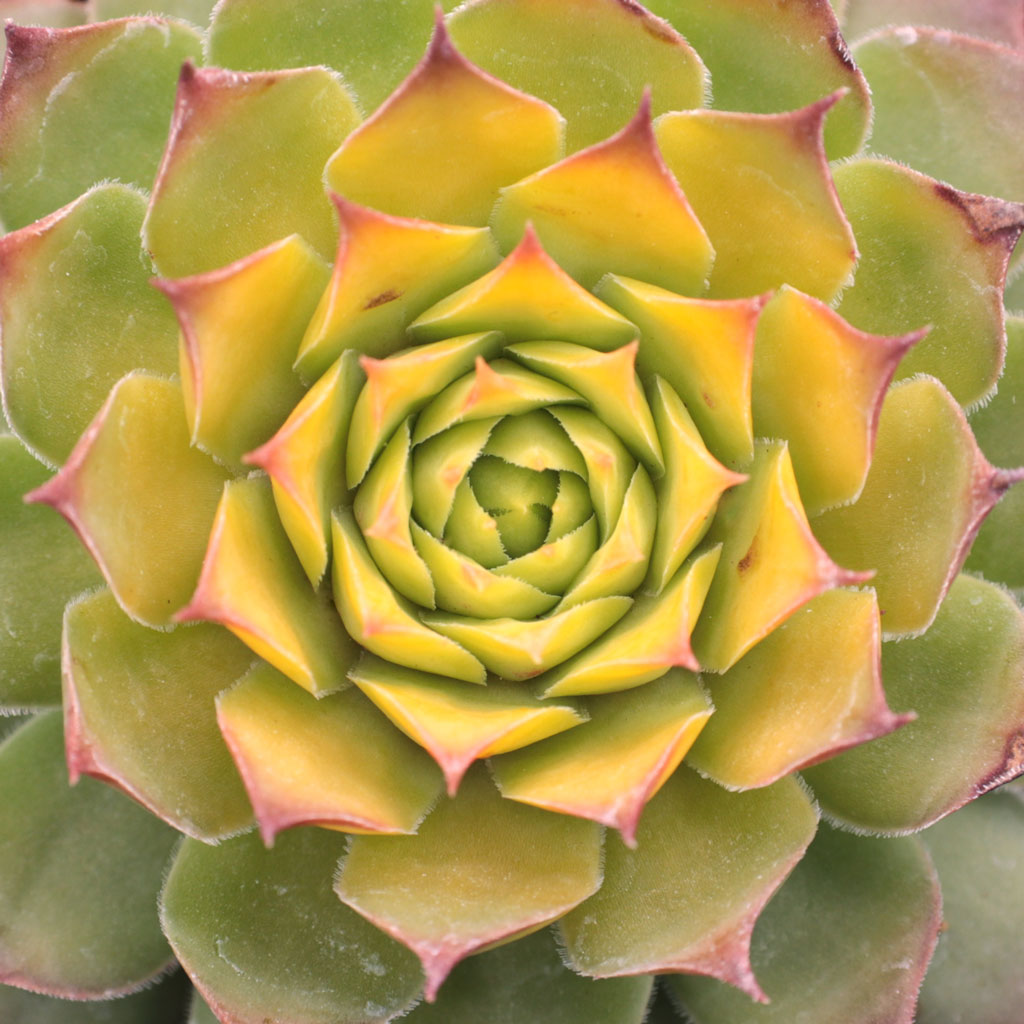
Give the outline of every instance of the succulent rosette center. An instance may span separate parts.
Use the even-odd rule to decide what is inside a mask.
[[[17,491],[64,514],[101,571],[69,569],[62,641],[65,747],[71,774],[105,778],[185,836],[161,891],[161,926],[178,958],[222,1020],[306,1020],[309,991],[325,992],[326,1020],[392,1020],[422,994],[447,1014],[443,983],[464,957],[510,943],[550,973],[571,977],[548,938],[524,939],[557,920],[568,966],[645,1009],[652,974],[708,975],[763,1000],[749,957],[755,922],[796,864],[801,866],[774,906],[865,859],[877,866],[879,904],[906,890],[911,908],[883,937],[887,964],[902,955],[913,976],[879,985],[892,1020],[906,1020],[940,923],[935,886],[924,846],[905,838],[1020,771],[1024,617],[998,585],[958,574],[981,522],[1021,471],[996,469],[978,447],[965,413],[990,398],[1007,346],[1000,290],[1024,218],[1018,205],[958,191],[883,157],[861,156],[869,94],[824,3],[778,12],[814,84],[759,114],[704,109],[709,72],[693,47],[666,22],[626,0],[476,0],[416,25],[427,55],[378,65],[239,72],[195,66],[204,52],[234,68],[237,47],[271,7],[220,0],[205,49],[182,24],[135,18],[41,37],[15,29],[0,99],[0,128],[17,134],[37,49],[55,46],[58,69],[119,46],[163,45],[178,77],[171,129],[150,194],[110,181],[42,210],[33,169],[1,154],[0,211],[19,227],[0,240],[4,407],[18,442],[58,471],[46,483],[20,446]],[[958,676],[971,706],[946,762],[947,705],[917,682],[985,643]],[[573,65],[610,69],[598,91],[536,70],[532,49],[550,43]],[[279,911],[307,979],[300,993],[264,954]],[[33,982],[60,995],[128,990],[83,968],[75,984]],[[62,350],[88,285],[90,351]],[[902,780],[891,803],[866,798],[880,777]],[[819,822],[821,804],[834,822],[888,839],[856,839]],[[325,949],[359,956],[341,983]],[[691,16],[696,39],[727,6]]]

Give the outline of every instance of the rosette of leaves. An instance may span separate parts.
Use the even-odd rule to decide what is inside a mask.
[[[1024,763],[1024,556],[1017,482],[1024,457],[1024,333],[1002,299],[1022,224],[1023,18],[1020,3],[840,4],[852,53],[828,4],[718,0],[472,0],[444,13],[425,1],[182,0],[160,4],[26,0],[0,5],[13,18],[0,100],[0,297],[4,415],[0,696],[9,733],[0,751],[0,1010],[30,1021],[465,1022],[908,1022],[1008,1024],[1021,1006],[1024,816],[1013,781]]]

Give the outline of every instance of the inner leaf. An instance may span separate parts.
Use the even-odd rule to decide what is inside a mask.
[[[513,559],[533,551],[545,541],[551,522],[553,505],[559,491],[559,474],[553,470],[532,470],[490,455],[483,455],[475,463],[469,474],[470,485],[479,504],[496,521],[504,548]]]

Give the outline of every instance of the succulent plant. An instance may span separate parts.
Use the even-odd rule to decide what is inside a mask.
[[[1024,9],[1018,0],[845,0],[650,0],[472,0],[435,9],[431,0],[0,0],[9,27],[0,108],[0,308],[3,409],[0,592],[0,1018],[17,1021],[272,1024],[695,1022],[699,1024],[1015,1024],[1023,1004],[1024,810],[1015,777],[1024,770],[1024,487],[1024,319],[1009,316],[1024,214]]]

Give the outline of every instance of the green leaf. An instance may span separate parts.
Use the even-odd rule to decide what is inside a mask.
[[[617,1024],[643,1024],[653,982],[647,977],[596,981],[580,977],[564,965],[550,931],[545,929],[529,936],[466,959],[455,968],[433,1004],[423,1003],[403,1020],[408,1024],[513,1024],[590,1024],[596,1021],[613,1021]]]
[[[118,379],[139,367],[165,376],[177,372],[177,324],[165,300],[150,285],[151,268],[140,247],[139,232],[145,209],[145,197],[132,188],[116,184],[99,185],[70,206],[39,223],[0,239],[0,311],[4,341],[2,357],[4,403],[13,427],[26,444],[52,465],[62,464]]]
[[[944,929],[921,991],[917,1020],[922,1024],[1000,1024],[1013,1018],[1024,1000],[1024,976],[1020,968],[1024,951],[1019,924],[1024,913],[1024,863],[1019,855],[1024,838],[1024,808],[1014,793],[1002,791],[972,803],[925,832],[921,838],[932,856],[942,885]]]
[[[324,68],[243,74],[214,69],[196,69],[188,63],[183,67],[166,151],[143,228],[145,243],[163,277],[182,277],[218,268],[293,233],[301,235],[324,259],[331,260],[337,247],[333,207],[324,192],[322,177],[325,160],[359,121],[352,100],[336,77]]]
[[[74,780],[83,772],[114,783],[181,832],[210,842],[244,830],[253,818],[238,774],[217,728],[213,698],[233,683],[251,666],[252,652],[223,628],[205,625],[164,632],[142,627],[123,614],[110,592],[104,589],[72,603],[66,612],[64,632],[64,669],[68,764]]]
[[[22,495],[45,481],[48,472],[26,452],[15,437],[0,435],[0,479],[3,488],[0,503],[0,530],[5,540],[0,552],[0,620],[5,624],[0,633],[0,703],[6,708],[26,708],[60,704],[60,617],[64,604],[72,597],[102,581],[95,565],[76,537],[52,511],[24,504]]]
[[[345,849],[346,837],[318,828],[298,828],[282,834],[271,851],[264,848],[255,833],[212,847],[186,839],[168,876],[162,898],[162,923],[176,953],[216,1016],[247,1024],[262,1024],[269,1019],[286,1020],[291,1024],[357,1024],[394,1017],[411,1005],[423,981],[414,957],[338,901],[330,887],[336,864]]]
[[[771,1003],[757,1006],[735,990],[702,978],[678,976],[667,981],[669,989],[681,1000],[693,1024],[787,1024],[802,1020],[819,1024],[848,1024],[852,1021],[909,1021],[913,1014],[917,990],[933,949],[941,920],[939,888],[928,855],[916,839],[879,840],[843,835],[823,826],[801,862],[765,910],[754,930],[751,952],[753,966]]]
[[[937,376],[963,406],[975,403],[989,393],[1000,372],[1005,342],[1001,290],[1007,262],[1024,218],[1020,208],[1002,201],[963,194],[907,168],[881,159],[861,159],[835,167],[834,178],[843,207],[852,225],[861,255],[853,284],[844,291],[837,311],[855,327],[877,334],[904,334],[930,324],[930,333],[902,361],[897,375],[900,379],[924,372]]]
[[[873,30],[892,25],[922,26],[930,25],[1002,43],[1008,46],[1019,48],[1024,47],[1024,23],[1013,0],[986,0],[968,5],[956,0],[844,0],[845,9],[840,18],[845,38],[850,41],[856,40]]]
[[[449,19],[452,36],[465,55],[502,80],[551,103],[566,119],[566,145],[571,152],[608,138],[634,114],[645,87],[651,87],[654,112],[703,106],[708,78],[702,61],[691,45],[662,20],[654,17],[638,4],[620,0],[485,0],[460,7]],[[568,74],[552,74],[552,67],[580,69]]]
[[[502,800],[481,768],[468,773],[455,800],[443,800],[413,837],[353,837],[335,885],[341,900],[418,954],[427,976],[426,997],[431,1001],[454,965],[472,952],[534,930],[567,912],[596,890],[600,882],[600,831],[595,824]]]
[[[205,28],[210,20],[209,16],[216,0],[88,0],[90,21],[103,21],[151,12],[165,16],[186,20],[199,27]]]
[[[0,131],[5,139],[0,161],[0,217],[8,228],[19,228],[69,203],[97,182],[111,178],[136,187],[149,187],[157,170],[173,105],[175,83],[183,60],[201,61],[201,38],[191,26],[148,18],[91,25],[61,33],[39,28],[16,28],[8,40],[7,72],[0,93]]]
[[[398,3],[368,3],[363,0],[343,0],[324,5],[296,5],[290,0],[227,0],[218,4],[208,39],[210,62],[219,66],[247,71],[276,68],[324,65],[337,69],[351,89],[365,114],[377,107],[409,72],[420,57],[432,32],[434,6],[430,0],[402,0]]]
[[[965,191],[1024,201],[1020,169],[1024,161],[1024,54],[990,42],[922,27],[888,28],[853,46],[853,55],[871,87],[874,114],[869,150],[892,158]]]
[[[0,962],[0,978],[42,992],[72,998],[104,998],[138,989],[165,970],[173,959],[158,925],[155,903],[165,866],[179,835],[115,789],[87,778],[71,789],[67,783],[59,712],[50,712],[33,720],[4,742],[0,750]]]
[[[930,629],[924,635],[883,645],[882,672],[888,698],[896,707],[916,710],[917,718],[899,730],[808,770],[806,776],[827,814],[854,828],[889,833],[922,828],[1017,774],[1023,765],[1024,699],[1019,682],[1024,672],[1024,615],[1007,593],[994,585],[965,575],[956,580]]]

